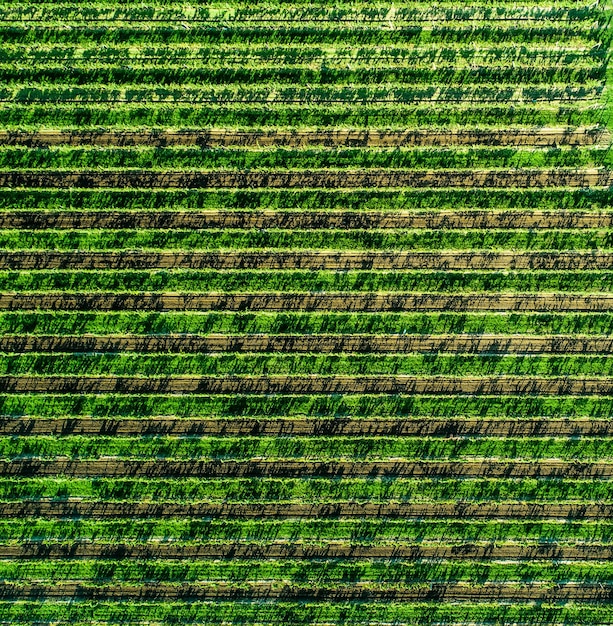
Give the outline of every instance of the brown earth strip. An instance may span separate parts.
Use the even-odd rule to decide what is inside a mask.
[[[573,395],[586,396],[613,395],[613,378],[597,377],[537,377],[525,376],[455,377],[438,376],[426,377],[406,375],[352,376],[343,375],[327,376],[308,375],[304,376],[268,375],[254,376],[177,376],[155,377],[97,376],[17,376],[5,375],[0,377],[0,391],[5,393],[116,394],[366,394],[479,395]]]
[[[135,170],[98,172],[90,171],[79,172],[51,170],[21,171],[17,170],[0,172],[0,187],[51,188],[179,188],[183,189],[212,188],[392,188],[400,187],[429,188],[497,188],[502,187],[531,188],[556,187],[607,187],[613,185],[613,173],[603,169],[540,169],[494,170],[387,170],[311,170],[289,171],[155,171]]]
[[[613,212],[564,210],[554,211],[527,211],[519,210],[429,211],[308,211],[246,211],[240,210],[170,211],[0,211],[0,228],[11,229],[170,229],[222,229],[226,228],[265,229],[303,229],[307,230],[328,229],[520,229],[568,229],[613,228]]]
[[[418,419],[414,418],[402,419],[301,418],[295,419],[181,419],[167,417],[151,418],[125,418],[111,419],[80,417],[52,418],[5,417],[0,419],[0,436],[51,435],[149,436],[153,435],[186,436],[372,436],[449,437],[613,437],[613,420],[589,419],[523,419],[519,420],[495,419]]]
[[[599,294],[593,295],[542,293],[538,294],[496,293],[446,295],[434,293],[406,294],[350,293],[307,293],[303,294],[281,293],[244,294],[114,293],[8,293],[0,294],[0,310],[129,311],[286,311],[401,312],[435,311],[560,312],[613,312],[613,294]]]
[[[553,478],[608,479],[613,477],[613,463],[548,460],[528,461],[503,461],[491,460],[469,461],[407,461],[399,460],[365,461],[255,460],[241,461],[223,460],[203,461],[194,459],[186,461],[156,460],[123,460],[109,457],[99,460],[43,460],[31,458],[0,462],[0,476],[40,477],[45,476],[102,477],[273,477],[287,478],[316,477],[402,477]]]
[[[96,541],[79,541],[71,543],[56,543],[36,541],[27,541],[22,543],[0,545],[0,559],[7,559],[197,559],[377,559],[405,559],[409,560],[440,559],[459,561],[487,559],[530,560],[605,561],[613,558],[613,547],[609,544],[581,544],[563,545],[552,543],[531,544],[503,543],[426,544],[422,543],[362,544],[343,541],[330,541],[314,543],[279,541],[250,543],[242,541],[238,542],[190,543],[185,545],[177,542],[156,542],[120,544],[114,543],[107,544]]]
[[[25,518],[45,518],[56,519],[91,518],[108,519],[131,518],[171,518],[226,519],[293,518],[326,519],[352,518],[435,519],[447,518],[466,521],[473,519],[520,519],[525,521],[533,519],[595,520],[613,520],[613,504],[588,502],[574,503],[551,503],[517,502],[508,503],[486,502],[479,503],[465,502],[421,503],[410,502],[398,503],[362,503],[348,502],[319,504],[301,503],[184,503],[83,501],[71,498],[59,501],[40,500],[0,503],[0,519]]]
[[[84,335],[74,336],[50,335],[0,335],[0,352],[13,353],[28,352],[75,353],[106,352],[169,353],[216,353],[220,352],[243,353],[314,353],[318,354],[357,353],[414,353],[435,354],[439,353],[492,354],[613,354],[613,337],[605,336],[591,337],[553,336],[491,335],[466,334],[450,335],[269,335],[265,334],[237,335],[212,334],[204,335],[178,334],[156,335]]]
[[[553,585],[546,583],[485,583],[477,585],[468,583],[425,583],[421,586],[405,585],[380,585],[376,583],[366,583],[338,584],[332,587],[320,587],[279,582],[254,582],[234,584],[220,581],[203,583],[151,583],[112,585],[101,586],[78,582],[30,583],[17,583],[0,581],[0,598],[21,600],[72,599],[102,601],[129,600],[179,600],[188,601],[226,599],[293,600],[334,601],[338,602],[357,601],[405,601],[420,602],[517,600],[547,602],[561,602],[576,601],[606,603],[613,601],[613,585],[598,583],[560,583]]]
[[[0,270],[87,270],[206,269],[233,270],[364,270],[540,270],[607,270],[613,268],[613,253],[583,251],[567,252],[460,252],[450,251],[428,252],[305,251],[297,252],[246,252],[238,251],[216,252],[96,252],[17,251],[13,252],[0,252]]]
[[[76,131],[43,130],[34,132],[14,131],[0,131],[0,145],[16,145],[32,147],[43,147],[64,145],[77,146],[142,146],[155,147],[178,146],[197,146],[206,148],[227,147],[307,147],[311,146],[334,147],[400,147],[423,146],[469,146],[474,145],[497,146],[528,146],[543,147],[595,145],[601,143],[609,144],[609,133],[600,128],[543,128],[535,129],[491,130],[487,131],[469,130],[413,130],[401,131],[340,129],[336,130],[301,131],[293,130],[243,131],[219,129],[196,131]]]

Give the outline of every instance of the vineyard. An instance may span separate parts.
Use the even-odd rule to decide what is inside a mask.
[[[611,28],[613,9],[605,0],[476,0],[472,2],[275,0],[227,1],[0,0],[0,626],[123,625],[384,626],[613,625],[613,194]]]

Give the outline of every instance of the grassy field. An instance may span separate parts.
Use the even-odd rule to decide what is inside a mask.
[[[0,626],[191,625],[315,626],[613,624],[613,179],[609,3],[568,0],[380,3],[312,0],[118,2],[114,0],[0,2]]]

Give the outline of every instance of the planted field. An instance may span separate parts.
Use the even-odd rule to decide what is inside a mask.
[[[613,176],[610,125],[610,5],[569,0],[369,3],[292,0],[122,3],[115,0],[0,2],[0,625],[374,625],[613,624]]]

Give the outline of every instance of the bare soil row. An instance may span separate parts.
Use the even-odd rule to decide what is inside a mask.
[[[613,337],[599,336],[595,337],[508,335],[397,335],[268,335],[264,334],[242,335],[211,334],[207,335],[173,334],[163,335],[83,335],[74,336],[50,335],[0,335],[0,352],[39,352],[62,353],[118,352],[191,354],[210,353],[312,353],[321,354],[358,353],[362,354],[381,353],[403,353],[510,354],[608,354],[613,352]]]
[[[0,211],[0,228],[15,229],[182,229],[258,228],[263,229],[340,229],[344,230],[361,229],[558,229],[613,228],[613,212],[564,210],[556,211],[519,210],[429,211],[281,211],[266,210],[260,211],[226,211],[222,210],[194,211],[42,211]]]
[[[417,294],[349,293],[307,293],[303,294],[281,293],[239,294],[119,293],[0,293],[0,310],[125,311],[289,311],[397,312],[406,311],[486,311],[509,312],[513,311],[548,312],[613,312],[613,294],[597,294],[593,295],[545,293],[535,294],[504,293],[462,294],[452,295],[431,293]]]
[[[354,376],[339,375],[331,376],[310,375],[306,376],[267,375],[261,376],[174,376],[158,377],[94,376],[15,376],[5,375],[0,377],[0,388],[4,393],[117,394],[365,394],[478,395],[548,395],[593,396],[613,394],[613,378],[597,377],[572,378],[568,377],[495,376],[489,377],[448,377],[444,376],[422,377],[407,375]]]
[[[191,559],[371,559],[441,559],[458,561],[487,559],[524,560],[540,560],[605,561],[613,558],[613,547],[608,544],[585,544],[563,545],[551,543],[531,544],[521,543],[500,543],[426,544],[422,543],[364,544],[335,541],[312,543],[279,541],[251,543],[245,542],[204,543],[197,542],[184,545],[176,542],[156,542],[121,544],[107,544],[94,541],[82,541],[70,543],[55,543],[35,541],[0,545],[0,559],[166,559],[170,560]]]
[[[607,187],[613,185],[613,173],[603,169],[585,169],[454,170],[311,170],[289,171],[124,171],[82,172],[49,170],[23,171],[17,170],[0,172],[0,187],[51,188],[137,188],[147,189],[160,188],[173,189],[238,188],[242,189],[257,188],[415,188],[482,188]]]
[[[297,252],[245,252],[241,251],[211,252],[96,252],[17,251],[13,252],[0,252],[0,269],[29,270],[143,270],[154,269],[285,270],[419,270],[605,270],[613,268],[613,254],[592,251],[558,252],[471,252],[450,251],[422,252],[305,251]]]
[[[379,585],[375,583],[341,583],[330,587],[302,586],[279,582],[255,582],[243,583],[213,582],[172,584],[159,582],[101,586],[78,582],[30,583],[17,583],[2,581],[0,585],[0,598],[6,600],[38,600],[47,599],[107,601],[124,600],[173,600],[192,601],[225,599],[337,601],[390,601],[421,602],[482,601],[505,600],[549,602],[564,602],[577,601],[599,603],[613,602],[613,585],[599,583],[561,583],[554,585],[539,583],[485,583],[477,585],[466,583],[425,583],[421,586]]]
[[[37,500],[0,503],[0,519],[27,518],[73,519],[78,518],[112,519],[129,518],[198,518],[213,519],[304,518],[313,519],[368,518],[414,519],[429,518],[440,519],[445,518],[466,521],[473,519],[493,519],[613,520],[613,504],[586,502],[575,503],[495,502],[463,502],[419,503],[413,502],[365,503],[349,502],[316,504],[306,503],[211,503],[207,502],[185,503],[82,501],[78,499],[55,500]]]
[[[0,436],[23,435],[40,435],[63,436],[71,435],[130,436],[166,435],[171,436],[380,436],[439,437],[613,437],[613,420],[591,419],[433,419],[429,418],[387,419],[318,418],[276,419],[179,419],[171,417],[103,419],[83,417],[49,418],[0,418]]]
[[[75,131],[43,130],[33,132],[13,131],[0,131],[0,145],[15,145],[31,147],[43,147],[64,145],[75,146],[144,146],[155,147],[178,146],[197,146],[205,148],[229,147],[394,147],[429,146],[469,146],[474,145],[497,146],[527,146],[542,147],[595,145],[608,142],[609,134],[601,128],[559,128],[499,130],[408,130],[404,131],[376,130],[275,130],[245,131],[218,129],[191,131]]]
[[[210,461],[191,460],[187,461],[155,460],[122,460],[110,457],[98,460],[44,460],[32,458],[9,461],[0,461],[0,477],[19,476],[124,477],[276,477],[283,478],[320,477],[394,477],[517,478],[546,478],[607,479],[613,477],[613,462],[588,462],[549,460],[523,461],[503,461],[491,460],[469,461],[412,461],[394,460],[370,461],[253,460],[245,461],[218,460]]]

